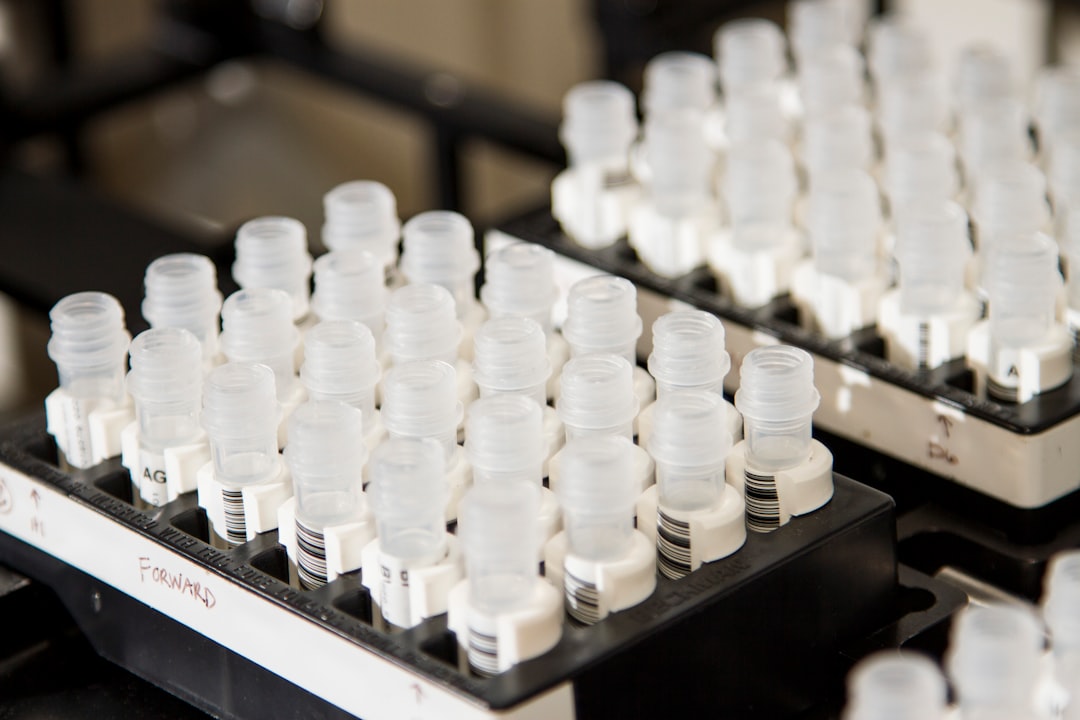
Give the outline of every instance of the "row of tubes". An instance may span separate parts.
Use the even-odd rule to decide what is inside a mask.
[[[706,264],[718,278],[722,292],[742,307],[757,308],[787,294],[798,308],[801,323],[832,340],[876,324],[890,361],[909,370],[928,370],[965,357],[982,389],[996,400],[1022,402],[1071,378],[1075,328],[1080,327],[1080,272],[1070,272],[1066,289],[1059,266],[1080,265],[1080,222],[1069,222],[1069,209],[1080,201],[1080,71],[1065,66],[1041,69],[1027,101],[1008,58],[988,45],[970,48],[956,60],[954,76],[947,78],[924,29],[905,17],[885,15],[868,22],[854,1],[798,0],[788,4],[788,35],[768,19],[741,19],[724,24],[715,34],[715,59],[691,52],[664,52],[646,64],[638,124],[633,93],[614,81],[584,82],[566,94],[560,134],[570,163],[552,185],[552,212],[569,238],[587,248],[601,249],[625,236],[641,261],[660,276],[677,277]]]

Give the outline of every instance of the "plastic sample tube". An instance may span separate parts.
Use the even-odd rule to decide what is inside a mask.
[[[856,105],[846,105],[808,118],[804,130],[804,161],[811,182],[811,194],[815,189],[814,185],[818,178],[828,173],[849,170],[867,170],[873,159],[872,123],[869,114],[864,108]]]
[[[878,120],[887,156],[893,146],[907,136],[930,132],[942,132],[948,128],[950,110],[946,94],[946,87],[940,75],[927,73],[920,75],[908,75],[895,78],[878,90]]]
[[[868,34],[868,47],[867,60],[871,76],[878,91],[905,77],[924,75],[935,71],[935,60],[929,38],[923,29],[904,16],[887,14],[872,19]]]
[[[463,414],[462,404],[458,401],[456,373],[452,365],[437,360],[422,360],[395,365],[386,375],[383,381],[383,400],[381,411],[383,423],[391,438],[430,438],[438,442],[444,453],[444,462],[449,464],[457,445],[457,428]]]
[[[740,387],[735,396],[735,405],[743,417],[746,448],[745,494],[748,526],[751,530],[768,532],[779,527],[779,507],[775,482],[776,472],[797,467],[809,459],[811,448],[812,416],[820,401],[820,396],[813,383],[813,360],[807,352],[791,346],[777,345],[755,348],[744,357],[740,371]]]
[[[201,422],[209,437],[214,476],[222,484],[233,486],[251,485],[275,477],[279,470],[279,459],[276,434],[281,412],[275,393],[274,374],[266,365],[251,363],[229,362],[214,369],[204,381]]]
[[[1043,67],[1036,80],[1034,106],[1034,119],[1038,133],[1040,152],[1044,157],[1052,157],[1058,136],[1075,128],[1080,124],[1080,71],[1071,67],[1061,66]]]
[[[340,401],[360,411],[362,419],[362,433],[365,437],[376,427],[375,390],[381,374],[381,368],[376,355],[375,341],[368,327],[354,321],[341,320],[320,322],[305,335],[305,359],[300,371],[300,379],[312,401]]]
[[[627,238],[643,263],[659,275],[675,278],[686,273],[702,263],[706,236],[714,229],[720,215],[710,194],[714,159],[703,134],[704,117],[698,110],[673,109],[650,116],[645,125],[644,156],[649,168],[646,199],[631,214]]]
[[[434,284],[413,284],[396,289],[391,295],[386,312],[387,329],[385,335],[385,345],[396,365],[418,360],[439,360],[451,364],[456,363],[462,336],[462,325],[457,319],[453,297],[445,288]]]
[[[323,196],[325,222],[322,228],[322,241],[332,251],[355,249],[366,250],[374,255],[388,271],[396,265],[401,224],[397,214],[396,200],[392,191],[383,184],[368,180],[346,182],[337,186]]]
[[[63,298],[50,311],[51,336],[47,346],[48,355],[56,365],[60,389],[67,397],[60,423],[50,422],[50,426],[61,426],[64,432],[56,436],[56,441],[65,458],[72,466],[85,469],[95,464],[95,455],[91,446],[89,414],[97,409],[114,407],[125,403],[124,374],[126,356],[130,339],[124,323],[124,312],[118,301],[110,295],[98,292],[81,292]]]
[[[568,299],[568,314],[562,330],[563,336],[570,345],[572,357],[608,353],[623,356],[632,366],[636,361],[636,342],[642,331],[642,322],[637,313],[637,296],[634,284],[623,278],[607,275],[599,275],[578,281],[570,289]]]
[[[838,107],[861,104],[864,100],[865,64],[861,54],[853,47],[846,45],[835,45],[814,52],[801,59],[798,72],[798,87],[805,114],[812,117],[830,112]]]
[[[278,400],[284,402],[291,397],[296,387],[295,350],[299,340],[299,332],[293,324],[292,301],[283,290],[269,288],[255,288],[238,291],[227,298],[222,309],[223,331],[221,335],[222,350],[230,362],[261,363],[273,370]]]
[[[142,305],[142,314],[152,328],[166,327],[181,328],[190,331],[201,343],[203,363],[210,364],[219,352],[218,336],[219,319],[223,298],[217,286],[216,268],[211,260],[205,256],[189,253],[180,253],[159,257],[148,265],[144,278],[145,296]]]
[[[367,250],[358,247],[331,251],[314,262],[315,289],[312,301],[312,309],[321,321],[355,320],[367,326],[378,343],[383,333],[386,301],[385,268],[380,258]]]
[[[630,442],[622,437],[609,436],[578,439],[567,443],[562,452],[562,474],[557,492],[563,512],[568,555],[592,563],[608,563],[622,560],[632,552],[634,537],[634,507],[639,490],[632,478]],[[587,624],[598,622],[597,603],[588,601],[588,593],[582,593],[581,589],[597,591],[596,585],[567,572],[564,577],[567,611],[572,618]]]
[[[552,251],[534,243],[514,242],[488,256],[485,263],[485,282],[480,291],[481,300],[487,309],[490,317],[521,316],[528,318],[539,324],[547,334],[552,332],[552,308],[558,296],[558,290],[554,276],[555,255]]]
[[[585,247],[598,248],[610,245],[625,234],[628,212],[637,195],[637,187],[629,182],[629,152],[638,132],[634,96],[625,86],[609,81],[594,81],[575,85],[564,97],[560,139],[567,152],[569,168],[557,176],[552,186],[552,213],[570,237]]]
[[[791,127],[785,111],[779,87],[774,84],[743,88],[735,95],[725,98],[725,134],[730,144],[767,140],[774,140],[786,144],[791,141]]]
[[[774,22],[761,18],[745,18],[724,23],[714,36],[714,55],[719,67],[720,82],[725,96],[731,96],[747,88],[774,83],[779,80],[786,70],[786,42],[782,31]]]
[[[460,507],[459,534],[464,554],[468,581],[469,635],[467,647],[468,662],[472,669],[481,674],[494,674],[500,671],[498,637],[493,630],[499,616],[520,610],[531,604],[539,574],[537,560],[539,549],[538,519],[541,489],[535,484],[523,482],[477,484],[465,495]]]
[[[510,395],[498,395],[477,400],[470,405],[467,413],[465,451],[473,471],[473,480],[475,484],[492,483],[524,482],[542,485],[542,465],[547,455],[543,432],[543,416],[539,406],[525,397]]]
[[[911,652],[884,651],[876,654],[858,664],[848,678],[848,703],[843,720],[942,720],[946,714],[946,687],[945,678],[935,663],[928,658]]]
[[[725,334],[723,326],[716,316],[700,310],[671,311],[657,319],[653,326],[653,349],[648,359],[648,369],[655,379],[658,399],[669,393],[682,390],[713,393],[722,396],[724,379],[730,369],[730,357],[725,348]]]
[[[968,232],[967,215],[959,205],[946,201],[916,205],[910,208],[898,221],[896,255],[900,270],[899,293],[901,313],[927,318],[951,312],[965,291],[965,269],[972,255]]]
[[[678,110],[695,110],[703,114],[716,103],[716,66],[712,59],[697,53],[673,51],[656,55],[645,65],[641,100],[643,113],[649,120],[655,115]]]
[[[552,372],[546,349],[546,337],[541,327],[526,317],[507,316],[486,321],[476,332],[474,350],[473,377],[479,388],[481,399],[498,395],[521,395],[535,401],[538,407],[545,407],[547,381]]]
[[[574,358],[565,364],[561,378],[561,392],[556,408],[559,418],[564,424],[567,442],[578,438],[602,435],[619,435],[631,441],[633,437],[633,421],[640,406],[634,392],[633,372],[629,363],[623,357],[607,354]]]
[[[795,0],[787,5],[788,35],[793,55],[797,65],[801,65],[807,57],[816,52],[838,45],[855,45],[859,39],[855,36],[856,25],[850,13],[846,11],[844,4],[835,0]]]
[[[849,169],[824,174],[813,181],[810,198],[808,223],[815,267],[819,273],[855,283],[878,273],[878,257],[877,236],[880,226],[880,210],[877,187],[872,178],[861,170]]]
[[[658,398],[653,414],[654,424],[648,447],[649,452],[656,462],[660,507],[686,512],[709,510],[716,506],[725,490],[725,460],[732,444],[731,434],[721,430],[725,424],[725,406],[722,397],[716,394],[685,391],[675,391]]]
[[[236,258],[232,272],[234,280],[244,289],[272,288],[281,290],[287,293],[292,304],[291,317],[293,321],[303,319],[309,312],[310,290],[309,284],[312,272],[312,258],[308,250],[306,230],[299,221],[286,217],[260,217],[245,223],[238,230],[235,242]]]
[[[1061,283],[1058,267],[1056,247],[1048,237],[1040,234],[1008,243],[996,249],[991,257],[987,281],[989,296],[989,318],[992,343],[1000,347],[1022,347],[1040,341],[1056,323],[1055,302]]]
[[[389,438],[376,447],[369,464],[371,482],[368,495],[375,516],[380,553],[379,562],[382,581],[379,585],[376,600],[384,619],[397,627],[408,627],[413,624],[408,582],[409,572],[437,564],[446,556],[448,544],[444,513],[448,492],[444,478],[445,466],[442,449],[432,440]]]
[[[783,246],[792,227],[792,210],[798,188],[793,159],[787,147],[774,139],[733,144],[729,153],[722,188],[732,226],[733,244],[744,251],[763,250]]]
[[[1054,658],[1054,672],[1057,682],[1072,693],[1080,689],[1080,551],[1067,551],[1056,555],[1052,558],[1046,573],[1042,610],[1044,619],[1051,635],[1051,647]],[[1077,714],[1080,699],[1073,693],[1070,701],[1070,711]]]
[[[141,498],[153,505],[162,506],[168,501],[163,451],[167,448],[178,447],[196,442],[201,434],[200,419],[202,375],[202,347],[194,335],[184,329],[163,327],[148,330],[135,337],[130,346],[131,369],[127,377],[128,390],[134,401],[140,448],[139,464],[131,469],[132,481]]]
[[[959,190],[959,179],[956,163],[955,148],[948,138],[938,133],[917,133],[904,136],[891,145],[886,158],[884,185],[889,198],[890,213],[893,219],[899,217],[907,206],[951,200]]]
[[[1003,242],[1011,242],[1014,237],[1041,231],[1049,222],[1049,210],[1046,198],[1046,179],[1042,172],[1032,164],[1024,162],[1013,162],[998,165],[990,172],[980,178],[977,188],[973,213],[977,226],[978,251],[988,260],[987,253]]]
[[[988,606],[970,606],[959,614],[952,628],[949,651],[946,657],[946,667],[958,697],[960,711],[963,717],[999,719],[1035,717],[1035,689],[1039,676],[1044,633],[1035,615],[1021,606],[992,605]]]
[[[361,411],[338,401],[314,400],[302,404],[290,415],[288,433],[289,441],[282,455],[291,472],[296,501],[297,567],[300,582],[304,587],[315,588],[325,585],[327,581],[326,548],[324,530],[357,519],[363,509],[362,470],[366,458]]]
[[[1047,160],[1047,169],[1049,192],[1053,206],[1055,238],[1063,242],[1067,233],[1068,215],[1080,207],[1080,130],[1065,130],[1055,136],[1053,152]]]
[[[975,188],[983,176],[1004,165],[1028,160],[1031,154],[1031,144],[1028,129],[1029,120],[1024,105],[1016,98],[1008,96],[986,100],[969,106],[959,118],[960,126],[958,147],[963,165],[965,181],[968,186]]]
[[[464,318],[475,304],[474,277],[481,263],[475,243],[473,226],[465,217],[455,212],[443,211],[431,211],[418,214],[404,224],[403,232],[403,256],[401,262],[401,269],[410,284],[430,283],[441,286],[449,291],[455,303],[458,318]]]
[[[1007,55],[990,45],[974,45],[963,50],[956,64],[953,89],[953,94],[961,120],[968,109],[975,105],[988,101],[1011,97],[1015,94],[1015,80],[1012,65]]]

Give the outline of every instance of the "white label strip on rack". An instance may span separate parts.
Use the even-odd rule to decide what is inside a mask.
[[[410,718],[511,718],[521,720],[574,717],[573,688],[567,681],[523,704],[505,711],[494,711],[383,658],[203,567],[166,547],[122,525],[92,507],[6,465],[0,464],[0,530],[90,575],[342,709],[368,720]]]

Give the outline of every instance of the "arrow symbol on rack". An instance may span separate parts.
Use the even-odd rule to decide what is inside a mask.
[[[0,479],[0,514],[6,514],[11,511],[13,504],[13,499],[2,477]]]
[[[34,503],[35,509],[39,508],[41,496],[36,488],[31,490],[30,496]]]

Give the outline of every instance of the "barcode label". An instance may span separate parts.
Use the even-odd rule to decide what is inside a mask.
[[[661,573],[670,579],[680,579],[691,572],[691,545],[689,523],[671,518],[662,509],[658,509],[657,518],[657,542],[658,566]]]
[[[918,334],[917,343],[917,355],[916,357],[918,369],[927,369],[929,366],[929,349],[930,327],[929,323],[925,322],[919,322],[917,330]]]
[[[1000,383],[987,374],[986,383],[986,389],[989,396],[998,400],[1009,402],[1017,402],[1019,394],[1018,386],[1008,386]]]
[[[586,625],[592,625],[600,620],[599,603],[599,593],[596,585],[578,578],[568,571],[564,571],[564,588],[568,614],[575,620]]]
[[[610,170],[604,173],[603,180],[603,188],[610,189],[626,186],[633,182],[633,178],[628,170]]]
[[[297,555],[297,565],[298,575],[301,586],[307,589],[316,589],[324,586],[327,582],[327,567],[324,535],[307,527],[297,520],[296,525]]]
[[[746,508],[747,528],[756,532],[770,532],[780,527],[780,514],[778,497],[775,480],[775,476],[754,473],[747,469],[744,473],[745,483],[744,492]]]
[[[467,658],[471,669],[478,674],[490,676],[498,673],[498,645],[496,636],[481,633],[471,626],[468,630],[468,645]]]
[[[99,403],[94,400],[67,397],[63,407],[63,419],[65,438],[62,448],[66,461],[75,468],[86,469],[93,465],[93,456],[88,415],[94,411]]]
[[[225,521],[225,539],[232,544],[241,544],[247,542],[246,521],[241,490],[231,490],[222,488],[222,492]]]

